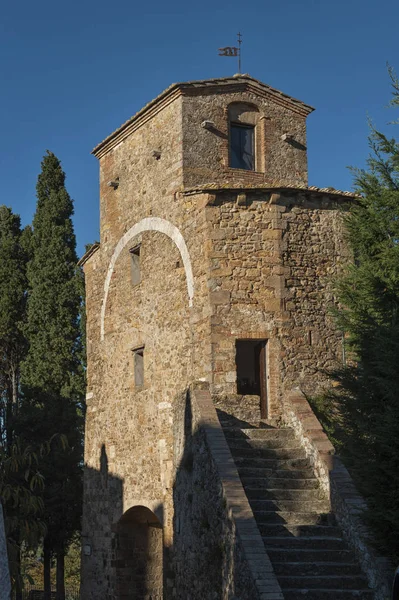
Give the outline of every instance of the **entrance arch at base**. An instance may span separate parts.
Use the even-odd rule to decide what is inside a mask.
[[[117,523],[116,534],[116,590],[118,599],[129,600],[146,600],[150,598],[154,600],[163,600],[163,530],[159,519],[149,508],[139,505],[131,508],[125,512]]]

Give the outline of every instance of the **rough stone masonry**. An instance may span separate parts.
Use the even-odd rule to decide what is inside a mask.
[[[227,566],[220,540],[235,528],[228,519],[214,469],[203,465],[206,454],[202,435],[193,416],[188,390],[191,382],[207,382],[216,403],[233,416],[247,411],[247,418],[280,418],[284,393],[295,385],[314,393],[326,383],[323,373],[342,359],[342,340],[330,317],[333,278],[348,256],[343,242],[341,214],[354,195],[327,188],[307,187],[306,117],[314,109],[244,74],[229,78],[173,84],[97,146],[93,152],[100,162],[100,241],[81,259],[86,278],[88,375],[82,558],[82,600],[157,599],[201,600],[232,597],[235,566],[231,560]],[[197,531],[187,525],[187,510],[195,498]],[[248,361],[238,364],[237,342],[248,342]],[[243,162],[243,168],[233,167],[233,155]],[[196,462],[195,452],[201,452],[202,460]],[[204,586],[196,583],[202,572]]]

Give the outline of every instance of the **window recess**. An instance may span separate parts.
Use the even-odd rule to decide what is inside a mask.
[[[141,246],[137,245],[129,250],[131,259],[131,279],[132,285],[138,285],[141,281],[140,251]]]
[[[144,347],[133,350],[134,360],[134,380],[135,388],[139,388],[143,387],[144,383]]]

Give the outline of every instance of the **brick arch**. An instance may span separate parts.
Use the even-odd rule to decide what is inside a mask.
[[[254,112],[258,113],[260,112],[259,107],[256,103],[250,101],[242,100],[235,100],[227,104],[227,109],[229,116],[230,116],[232,112],[236,109],[241,109],[243,113],[244,112]],[[245,109],[249,109],[249,111],[245,111]]]
[[[146,231],[157,231],[162,233],[169,237],[176,245],[180,253],[185,271],[189,304],[191,308],[194,295],[194,281],[190,257],[186,243],[181,233],[177,227],[167,220],[157,217],[148,217],[143,219],[131,227],[122,237],[116,246],[110,261],[104,285],[104,293],[101,311],[101,319],[100,328],[102,341],[104,338],[104,329],[106,305],[108,296],[111,279],[114,269],[115,264],[120,254],[129,241],[137,235]]]

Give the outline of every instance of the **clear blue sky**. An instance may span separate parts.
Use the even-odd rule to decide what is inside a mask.
[[[24,224],[30,222],[35,209],[35,187],[42,157],[48,148],[61,159],[67,175],[67,188],[75,202],[75,224],[79,254],[83,253],[84,244],[98,239],[98,164],[89,151],[100,141],[172,82],[233,75],[237,70],[236,59],[218,57],[217,47],[236,44],[237,30],[243,33],[243,71],[317,108],[308,120],[309,183],[313,185],[350,189],[353,181],[347,165],[363,166],[367,155],[367,116],[381,128],[398,115],[385,108],[391,92],[386,69],[387,60],[398,70],[399,0],[245,0],[188,2],[180,0],[141,2],[122,0],[71,0],[60,2],[50,0],[3,2],[0,21],[0,57],[1,79],[0,112],[1,151],[0,157],[1,201],[20,214]]]

